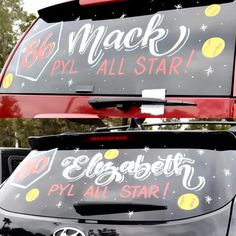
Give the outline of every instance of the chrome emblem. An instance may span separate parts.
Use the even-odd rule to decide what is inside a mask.
[[[61,228],[54,232],[53,235],[54,236],[85,236],[85,234],[80,230],[76,228],[70,227],[63,227],[65,228]]]

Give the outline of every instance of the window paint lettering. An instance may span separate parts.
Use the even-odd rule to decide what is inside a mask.
[[[167,182],[162,189],[158,184],[153,185],[127,185],[129,184],[122,186],[118,191],[118,195],[115,197],[122,199],[132,199],[137,198],[148,199],[152,198],[157,199],[162,196],[164,198],[166,197],[169,189],[170,184],[171,183]],[[109,199],[112,195],[109,190],[108,186],[104,187],[91,185],[85,192],[83,196],[83,197],[87,197],[97,199],[102,199],[104,200]]]
[[[106,59],[103,61],[96,72],[96,75],[102,75],[106,76],[107,75],[112,76],[116,75],[121,76],[125,74],[124,71],[125,58],[118,59],[114,58],[111,59],[113,60]]]
[[[198,8],[188,8],[182,15],[175,11],[160,11],[156,14],[119,18],[112,20],[108,19],[95,21],[81,18],[80,20],[49,23],[40,18],[22,42],[11,62],[3,80],[2,93],[32,93],[39,92],[43,94],[73,94],[79,86],[93,85],[93,96],[110,95],[127,96],[140,96],[144,90],[153,88],[160,89],[165,88],[168,96],[229,96],[231,92],[234,61],[235,33],[231,26],[236,16],[233,11],[235,3],[231,4],[223,4],[218,16],[212,20],[204,12],[209,6]],[[55,45],[51,53],[48,48],[44,56],[43,45],[46,49],[47,45]],[[199,18],[206,22],[199,25]],[[216,25],[219,33],[215,35]],[[204,89],[201,88],[204,83]]]
[[[64,159],[61,163],[61,166],[65,168],[62,173],[63,177],[69,181],[76,181],[84,177],[94,179],[95,184],[99,186],[106,186],[113,182],[123,183],[126,175],[131,176],[136,180],[143,181],[147,179],[151,176],[161,176],[170,177],[174,175],[177,177],[182,175],[182,183],[184,188],[188,190],[194,191],[198,191],[202,189],[205,185],[206,181],[203,176],[197,176],[197,182],[194,178],[194,174],[195,170],[193,166],[196,161],[186,157],[182,154],[178,153],[174,155],[169,155],[165,158],[158,156],[156,161],[152,163],[147,162],[144,155],[138,155],[135,161],[126,161],[121,164],[117,167],[112,161],[105,161],[104,157],[102,153],[97,153],[92,157],[86,156],[88,155],[83,155],[76,157],[71,156]],[[198,184],[193,185],[192,182],[196,183]]]
[[[123,199],[127,199],[142,198],[147,199],[154,198],[159,199],[160,195],[161,197],[161,192],[163,198],[166,198],[170,183],[168,182],[167,182],[164,187],[164,189],[161,189],[160,186],[155,184],[156,185],[124,185],[122,188],[119,196]]]
[[[55,47],[55,42],[50,42],[50,38],[54,35],[53,34],[51,31],[43,40],[39,39],[31,41],[27,48],[26,48],[24,53],[22,57],[21,63],[21,67],[24,68],[29,68],[33,66],[37,60],[41,60],[42,61],[49,57],[52,53]]]
[[[43,172],[47,168],[49,163],[49,158],[46,156],[42,156],[44,157],[39,157],[38,159],[34,159],[30,160],[22,167],[20,171],[17,172],[15,177],[18,182],[22,181],[23,180],[30,175],[37,175]]]
[[[105,200],[113,198],[128,199],[142,198],[143,199],[159,199],[161,196],[164,200],[166,198],[169,192],[170,182],[165,183],[160,185],[156,184],[148,185],[128,185],[128,184],[121,186],[117,187],[116,193],[114,196],[114,191],[110,190],[109,186],[104,186],[90,185],[89,187],[82,191],[83,198],[94,199],[100,199]],[[81,190],[75,189],[75,185],[70,183],[71,184],[63,184],[55,183],[50,186],[47,195],[49,197],[63,196],[70,197],[80,197]]]
[[[47,195],[50,196],[54,195],[55,194],[60,195],[58,196],[62,196],[65,195],[69,197],[73,197],[74,195],[74,184],[69,184],[65,185],[61,184],[52,184],[50,188]]]
[[[88,64],[92,66],[96,66],[100,62],[104,56],[104,51],[112,48],[117,51],[125,50],[126,51],[132,51],[138,48],[148,48],[151,55],[157,57],[168,56],[172,56],[178,52],[186,43],[190,35],[190,29],[184,26],[179,26],[179,34],[177,37],[176,43],[169,49],[165,51],[161,51],[159,47],[159,43],[167,38],[169,30],[165,28],[161,28],[161,25],[164,19],[164,15],[157,13],[150,19],[145,30],[141,28],[137,27],[130,30],[126,32],[119,30],[115,30],[108,33],[108,26],[100,26],[96,28],[94,24],[88,23],[84,25],[76,32],[71,32],[69,35],[69,40],[68,53],[71,57],[76,51],[82,55],[86,53],[89,49],[88,58]],[[139,42],[134,43],[135,39]],[[75,49],[78,47],[78,50]]]
[[[107,188],[107,186],[103,188],[104,187],[95,186],[91,185],[85,192],[83,196],[86,197],[88,197],[98,199],[103,199],[103,200],[107,199],[108,186]]]
[[[78,219],[78,214],[73,207],[74,202],[90,202],[111,203],[134,202],[142,204],[147,202],[151,205],[159,205],[168,206],[163,215],[162,212],[150,212],[144,213],[146,221],[152,221],[158,214],[158,219],[163,221],[174,220],[182,218],[200,216],[220,209],[233,199],[236,193],[234,182],[235,176],[235,172],[232,167],[236,159],[236,154],[235,150],[220,151],[204,149],[160,149],[145,147],[142,149],[115,149],[89,150],[85,149],[67,150],[59,150],[52,165],[49,169],[49,174],[39,175],[36,182],[35,175],[27,183],[26,181],[30,176],[24,180],[23,185],[16,185],[14,176],[31,158],[38,159],[43,156],[47,156],[52,160],[56,150],[52,150],[47,152],[38,152],[33,151],[21,164],[17,170],[2,187],[1,191],[3,201],[1,203],[5,209],[15,212],[20,212],[24,205],[25,213],[38,214],[38,205],[43,206],[45,215],[50,216],[68,218]],[[95,183],[96,175],[92,178],[88,178],[86,175],[77,181],[69,180],[65,179],[62,174],[65,167],[61,166],[63,160],[67,166],[73,165],[73,161],[83,155],[82,159],[77,159],[77,167],[80,166],[80,173],[84,171],[90,163],[95,166],[100,165],[98,170],[103,168],[104,171],[109,171],[109,165],[104,166],[104,164],[112,162],[111,166],[119,168],[117,171],[125,175],[123,183],[117,183],[114,181],[110,184],[106,186],[102,186]],[[190,186],[194,187],[198,185],[199,181],[198,177],[202,175],[207,182],[203,189],[198,192],[186,190],[182,183],[183,177],[185,174],[185,166],[194,167],[195,171],[191,177]],[[142,168],[146,174],[145,170],[150,164],[152,172],[146,180],[140,181],[134,179],[134,172]],[[99,153],[104,157],[100,164],[96,163],[92,163],[92,158]],[[144,154],[145,158],[138,165],[136,164],[139,154]],[[71,176],[77,177],[78,171],[71,168]],[[216,158],[221,160],[221,162],[215,162]],[[176,177],[176,173],[181,174]],[[93,171],[89,172],[92,176]],[[208,171],[210,167],[212,171]]]
[[[158,76],[169,75],[169,76],[182,74],[183,73],[188,74],[188,69],[191,64],[193,58],[195,54],[195,50],[192,50],[189,56],[186,60],[179,56],[159,58],[141,56],[137,58],[132,70],[132,74],[139,76],[144,75],[154,75]],[[124,57],[119,59],[114,57],[113,58],[107,59],[107,58],[103,60],[96,71],[96,75],[109,76],[116,76],[121,77],[126,74],[127,62]],[[57,60],[52,63],[52,66],[50,76],[54,77],[57,76],[63,76],[67,74],[74,75],[79,73],[79,66],[75,59],[64,60],[60,59],[62,60]]]
[[[57,60],[53,62],[51,71],[50,75],[52,76],[59,75],[57,74],[62,75],[70,73],[68,74],[72,75],[77,74],[78,72],[75,67],[76,64],[75,59],[70,59],[68,60]]]
[[[42,152],[32,151],[17,168],[11,176],[10,180],[10,184],[19,188],[27,189],[25,188],[27,188],[44,177],[46,174],[50,172],[57,150],[58,149],[53,149],[48,151]]]

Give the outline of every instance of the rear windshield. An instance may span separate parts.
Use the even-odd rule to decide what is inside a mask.
[[[124,7],[121,3],[107,8],[107,13],[104,12],[105,7],[82,8],[77,4],[68,3],[64,5],[65,14],[60,7],[51,7],[41,12],[41,17],[32,28],[23,41],[16,52],[8,68],[1,86],[1,93],[23,93],[76,94],[87,93],[97,95],[128,95],[139,96],[143,94],[144,90],[155,89],[165,89],[168,95],[215,96],[226,96],[231,94],[232,86],[236,28],[234,24],[236,20],[236,7],[235,2],[218,1],[202,3],[186,1],[181,4],[168,5],[164,2],[151,1],[143,6],[135,6],[136,2]]]
[[[0,206],[5,209],[14,212],[37,215],[82,219],[142,221],[164,221],[188,218],[212,212],[224,206],[234,198],[236,190],[234,182],[236,177],[235,171],[232,167],[236,159],[236,151],[218,151],[203,149],[165,149],[146,147],[136,149],[103,149],[85,150],[81,149],[69,150],[62,150],[54,149],[47,151],[32,151],[20,165],[1,190]],[[127,210],[117,213],[117,207],[123,203],[144,205],[141,211],[131,213]],[[78,209],[81,204],[92,204],[82,209]],[[109,204],[109,209],[103,204]],[[94,204],[97,204],[97,208],[93,208]],[[101,211],[106,212],[101,215]]]

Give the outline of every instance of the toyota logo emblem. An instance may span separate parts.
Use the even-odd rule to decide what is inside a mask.
[[[61,228],[54,232],[53,235],[54,236],[85,236],[85,234],[80,230],[76,228],[70,227],[63,227],[65,228]]]

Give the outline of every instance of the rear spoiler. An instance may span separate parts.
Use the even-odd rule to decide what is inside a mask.
[[[34,149],[42,151],[58,148],[60,150],[92,149],[117,148],[142,148],[146,147],[153,148],[176,148],[191,149],[189,148],[198,149],[221,150],[236,150],[236,139],[234,133],[230,131],[159,131],[155,132],[145,131],[133,131],[119,132],[88,133],[84,134],[78,133],[68,133],[59,135],[55,135],[38,137],[30,137],[29,140],[30,146]]]
[[[65,0],[62,3],[55,5],[50,6],[45,8],[38,11],[39,17],[48,22],[71,21],[78,19],[86,19],[99,20],[104,19],[119,18],[123,15],[128,16],[139,16],[145,14],[153,14],[159,11],[170,10],[176,9],[179,4],[181,7],[186,8],[196,6],[196,2],[186,1],[182,2],[182,6],[179,1],[169,2],[169,3],[165,0],[154,0],[150,1],[144,0],[79,0]],[[212,4],[213,2],[212,0],[207,0],[202,2],[197,3],[197,6],[206,6]],[[223,3],[232,2],[232,0],[215,0],[214,4],[219,4]],[[104,4],[106,8],[104,9]]]

